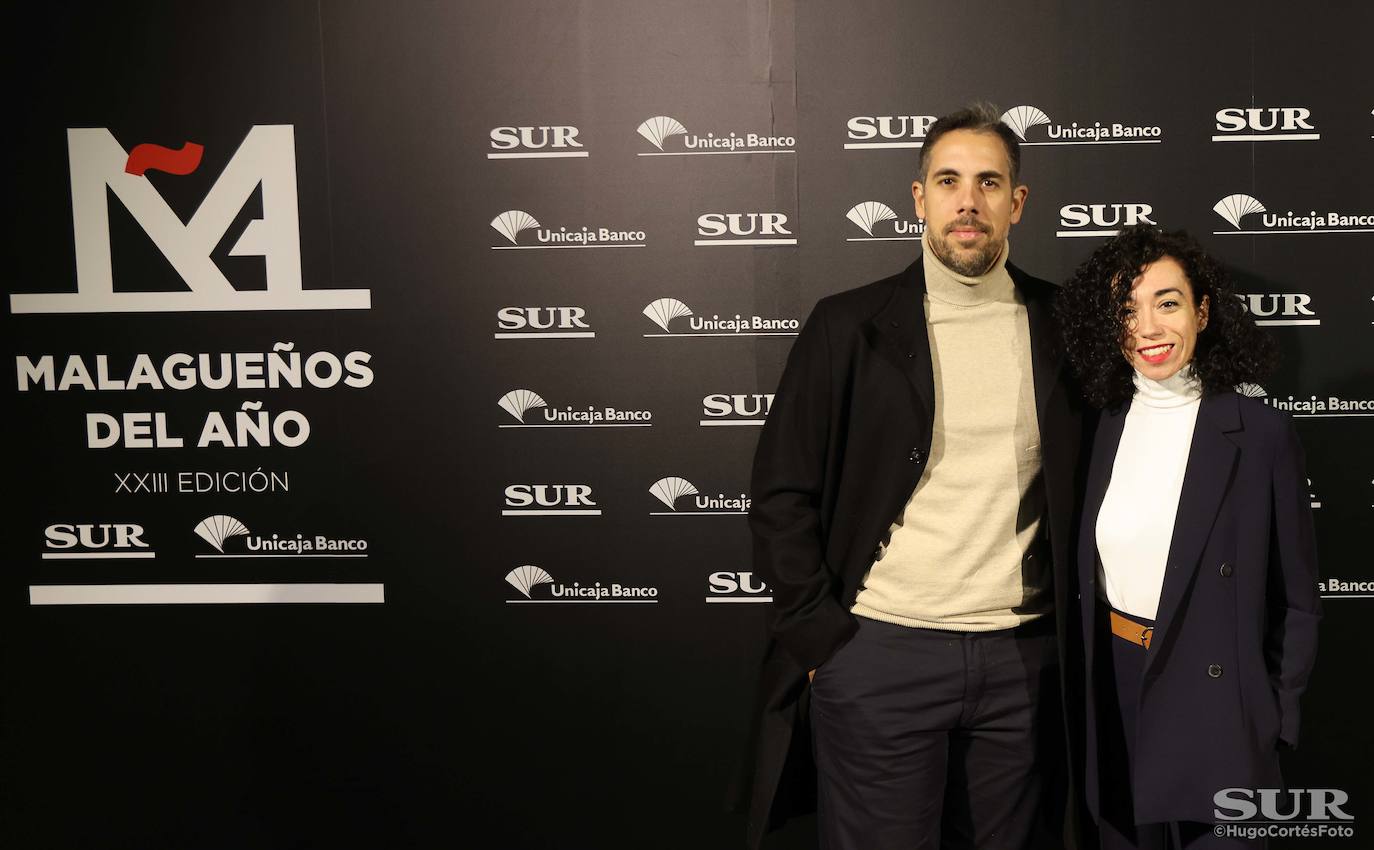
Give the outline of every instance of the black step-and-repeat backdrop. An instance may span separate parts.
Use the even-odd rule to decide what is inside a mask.
[[[996,102],[1023,141],[1028,213],[1011,235],[1015,262],[1057,280],[1119,227],[1139,220],[1189,229],[1235,270],[1250,311],[1279,341],[1286,363],[1266,385],[1245,388],[1297,417],[1308,456],[1327,610],[1302,747],[1285,765],[1293,786],[1343,790],[1359,836],[1374,828],[1368,770],[1374,495],[1374,276],[1374,101],[1364,49],[1374,21],[1364,4],[1021,4],[972,9],[904,2],[483,2],[141,4],[136,7],[24,7],[10,24],[10,211],[3,324],[8,494],[2,650],[4,846],[29,848],[518,847],[732,847],[743,833],[721,802],[740,747],[770,596],[748,561],[748,465],[793,335],[817,298],[896,272],[916,255],[921,231],[909,198],[919,146],[934,117],[978,98]],[[807,846],[805,821],[780,843]]]

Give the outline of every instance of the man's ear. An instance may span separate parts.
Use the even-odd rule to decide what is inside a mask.
[[[1012,197],[1013,209],[1010,218],[1010,223],[1014,224],[1019,223],[1029,191],[1029,187],[1023,184],[1015,187],[1012,192]]]
[[[913,181],[912,186],[912,192],[915,212],[918,219],[922,220],[926,219],[925,212],[924,185],[919,181]]]

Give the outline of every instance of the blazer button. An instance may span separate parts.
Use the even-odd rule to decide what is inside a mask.
[[[1223,577],[1230,577],[1233,572],[1233,567],[1228,563],[1223,563],[1219,569],[1220,575]]]
[[[1217,664],[1211,664],[1207,670],[1209,677],[1216,679],[1221,677],[1223,673],[1222,667]]]

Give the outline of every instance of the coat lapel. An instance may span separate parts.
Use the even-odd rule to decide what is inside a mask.
[[[922,260],[918,257],[901,277],[890,300],[883,310],[868,322],[868,336],[875,349],[905,375],[929,416],[934,414],[934,380],[924,308],[924,298],[926,290]]]
[[[1025,281],[1027,275],[1008,263],[1008,271],[1025,301],[1029,326],[1033,379],[1038,424],[1043,442],[1046,428],[1046,415],[1049,408],[1048,402],[1055,388],[1061,383],[1060,376],[1066,362],[1058,344],[1056,327],[1052,313],[1052,300],[1048,293],[1036,293]]]
[[[1238,446],[1227,434],[1242,429],[1236,395],[1230,392],[1202,397],[1191,444],[1171,541],[1147,665],[1147,669],[1161,656],[1158,648],[1165,642],[1195,572],[1231,479],[1239,452]]]
[[[1091,589],[1095,585],[1097,556],[1095,529],[1098,515],[1111,479],[1116,454],[1124,428],[1129,402],[1113,410],[1109,409],[1102,412],[1094,437],[1088,477],[1085,490],[1079,544],[1079,557],[1080,573],[1085,589]]]

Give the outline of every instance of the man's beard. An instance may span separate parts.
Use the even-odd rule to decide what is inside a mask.
[[[925,235],[927,243],[937,258],[948,268],[958,274],[967,277],[979,277],[990,271],[1003,251],[1005,240],[988,239],[982,247],[971,253],[956,254],[949,241],[932,230],[928,230]]]

